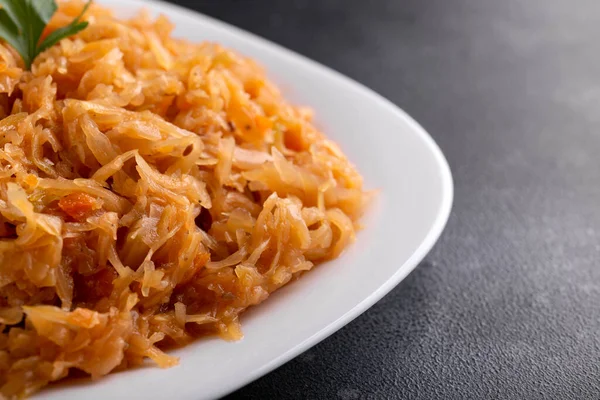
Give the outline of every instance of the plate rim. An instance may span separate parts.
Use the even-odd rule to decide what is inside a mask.
[[[213,391],[211,394],[219,398],[227,395],[247,385],[272,371],[319,343],[351,322],[380,300],[410,274],[429,253],[440,237],[449,219],[454,199],[454,184],[451,169],[441,149],[432,137],[420,124],[401,108],[374,90],[330,67],[258,35],[190,8],[160,0],[124,0],[123,3],[151,9],[154,3],[167,12],[185,13],[189,17],[206,21],[220,28],[228,30],[238,35],[246,36],[263,50],[303,65],[312,71],[318,71],[326,73],[328,77],[360,91],[370,100],[402,119],[407,125],[421,140],[433,156],[441,182],[441,199],[434,221],[429,228],[424,238],[407,260],[397,267],[396,272],[374,291],[355,306],[301,342],[250,372],[230,385]],[[45,395],[43,391],[35,396]],[[198,398],[203,398],[200,392]],[[115,0],[108,0],[107,4]]]
[[[438,166],[441,175],[442,191],[441,203],[434,221],[423,241],[413,253],[385,283],[351,309],[302,342],[264,364],[241,379],[234,384],[218,392],[218,397],[226,396],[264,376],[311,348],[315,346],[342,328],[361,315],[379,301],[405,279],[429,253],[440,237],[446,226],[451,213],[454,199],[454,185],[452,173],[448,162],[441,149],[430,134],[413,118],[405,111],[385,97],[362,83],[353,79],[330,67],[275,42],[226,22],[186,7],[161,0],[127,0],[139,4],[153,3],[182,12],[188,12],[191,16],[204,19],[216,25],[242,35],[248,36],[265,50],[271,52],[275,51],[305,65],[312,70],[319,70],[326,71],[332,78],[361,90],[366,95],[383,107],[400,116],[421,138],[432,154]]]

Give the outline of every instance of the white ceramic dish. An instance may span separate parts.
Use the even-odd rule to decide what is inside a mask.
[[[349,322],[375,303],[406,277],[431,248],[441,233],[449,215],[453,196],[452,178],[447,163],[438,147],[427,133],[405,113],[375,93],[339,74],[298,55],[238,29],[193,12],[165,3],[137,0],[99,0],[98,2],[114,8],[118,15],[129,16],[144,6],[156,13],[165,13],[176,25],[175,35],[194,41],[212,40],[232,48],[261,62],[291,101],[314,108],[318,126],[331,138],[337,142],[362,173],[368,187],[382,190],[376,202],[364,220],[366,228],[359,233],[357,242],[338,260],[322,265],[270,297],[266,302],[247,313],[241,321],[245,337],[242,341],[231,343],[215,339],[206,339],[174,352],[182,359],[180,365],[171,369],[146,368],[114,374],[98,381],[57,387],[41,392],[38,397],[53,399],[166,399],[207,399],[222,396],[265,374],[319,342]]]

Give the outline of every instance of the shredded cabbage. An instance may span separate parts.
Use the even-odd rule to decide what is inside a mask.
[[[212,43],[195,44],[171,37],[172,26],[164,16],[153,19],[144,13],[130,20],[120,20],[96,4],[85,13],[90,27],[43,52],[27,72],[14,49],[0,43],[0,398],[16,398],[28,395],[78,369],[98,378],[115,370],[138,365],[149,359],[161,367],[174,366],[178,360],[162,351],[173,345],[182,345],[201,335],[216,334],[229,341],[241,338],[239,316],[244,310],[267,299],[269,294],[320,263],[338,256],[354,238],[355,226],[370,196],[362,188],[362,178],[342,153],[315,128],[306,109],[290,106],[256,63]],[[72,20],[83,8],[82,0],[63,1],[48,28],[51,32]]]

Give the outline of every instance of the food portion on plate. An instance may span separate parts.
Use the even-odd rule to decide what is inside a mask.
[[[144,12],[126,21],[101,6],[76,0],[60,2],[58,10],[52,9],[53,0],[0,1],[4,40],[0,54],[0,399],[26,396],[78,369],[95,378],[151,360],[160,367],[171,367],[179,361],[162,350],[183,345],[200,336],[215,334],[227,340],[241,339],[240,312],[267,299],[268,295],[321,262],[337,257],[353,239],[356,225],[370,197],[362,188],[362,178],[340,150],[312,124],[310,110],[289,105],[255,62],[213,43],[193,43],[170,36],[173,27],[163,15],[155,18]],[[5,37],[7,31],[19,32],[19,10],[9,6],[19,3],[32,6],[27,18],[37,18],[29,44],[21,42],[22,36]]]

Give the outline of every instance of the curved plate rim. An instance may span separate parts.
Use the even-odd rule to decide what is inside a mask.
[[[403,110],[375,91],[329,67],[259,36],[214,18],[178,5],[159,0],[98,0],[98,3],[110,6],[117,3],[136,5],[140,8],[151,8],[154,3],[167,12],[185,13],[192,17],[229,31],[237,36],[241,36],[259,46],[261,50],[303,65],[303,67],[315,72],[327,74],[329,78],[360,91],[372,101],[402,119],[426,146],[435,160],[441,176],[441,195],[440,204],[434,221],[421,243],[408,259],[377,289],[351,309],[306,339],[245,376],[229,386],[198,395],[203,398],[207,395],[211,398],[224,396],[267,374],[320,342],[352,321],[385,296],[417,267],[438,240],[446,225],[451,211],[454,195],[453,179],[449,165],[440,148],[422,126]],[[41,397],[55,391],[51,389],[40,393]],[[51,393],[59,397],[61,393]]]

